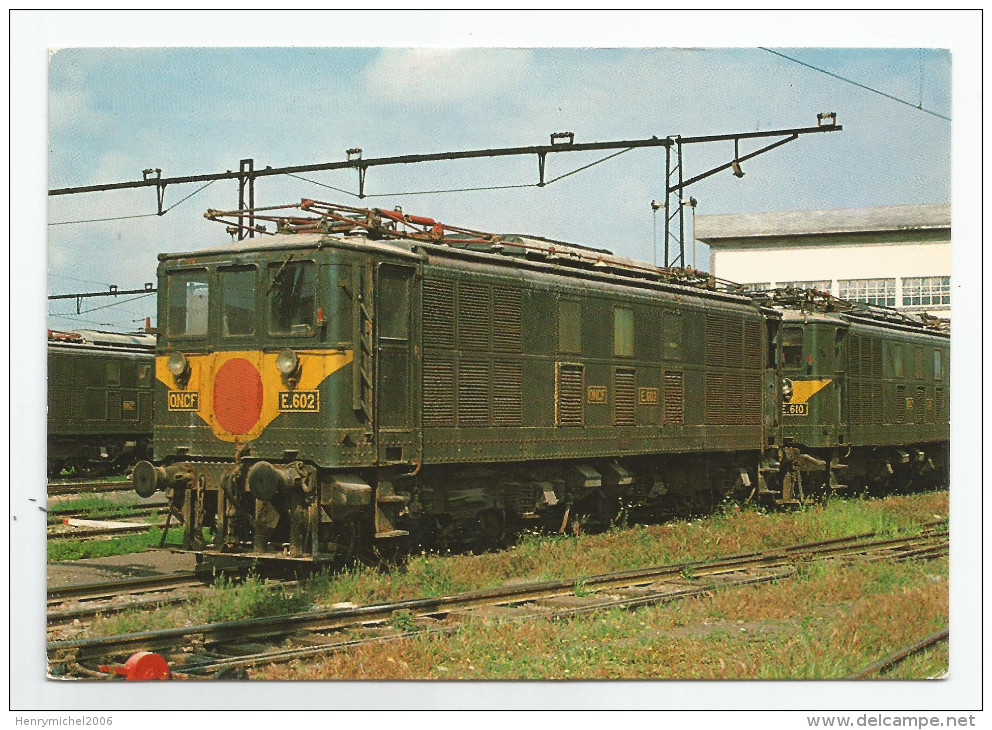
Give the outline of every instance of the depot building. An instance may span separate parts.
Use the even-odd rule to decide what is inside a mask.
[[[756,290],[787,286],[818,289],[840,298],[891,307],[908,312],[923,312],[943,318],[950,318],[951,294],[951,204],[929,204],[852,209],[812,210],[746,214],[702,215],[695,217],[695,239],[710,247],[710,271],[718,277],[741,283]]]

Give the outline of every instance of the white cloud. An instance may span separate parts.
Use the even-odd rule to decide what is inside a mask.
[[[507,95],[518,90],[532,69],[533,55],[530,50],[430,49],[384,49],[365,70],[365,80],[370,90],[400,104],[427,106],[456,102],[467,102]]]

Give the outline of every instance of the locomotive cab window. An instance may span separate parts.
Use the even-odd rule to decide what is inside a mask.
[[[269,332],[275,334],[301,334],[308,335],[313,333],[316,318],[317,272],[315,264],[310,261],[293,261],[291,257],[282,263],[274,263],[269,266],[267,291],[269,319]]]
[[[167,283],[169,308],[168,315],[168,334],[178,336],[201,336],[207,334],[209,286],[206,269],[193,270],[177,271],[169,274]]]
[[[256,276],[256,267],[244,267],[220,269],[219,276],[222,293],[222,328],[224,336],[251,335],[254,331],[254,319]]]
[[[941,359],[942,351],[939,349],[933,349],[933,376],[934,380],[940,380],[942,377],[942,357]]]
[[[784,327],[782,331],[781,344],[783,365],[788,368],[795,368],[803,366],[803,329],[798,327]]]

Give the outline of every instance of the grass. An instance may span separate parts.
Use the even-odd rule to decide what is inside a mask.
[[[86,512],[87,518],[96,519],[131,516],[142,505],[126,504],[98,496],[85,496],[79,498],[58,502],[48,507],[48,513],[49,517],[72,511]]]
[[[288,665],[261,668],[251,675],[261,679],[577,679],[821,679],[846,677],[885,655],[948,624],[947,559],[928,563],[829,565],[791,581],[718,591],[707,597],[631,611],[607,610],[594,616],[556,622],[480,620],[466,624],[451,636],[409,639]],[[885,677],[921,678],[939,675],[948,667],[946,647],[937,647],[896,668]]]
[[[47,540],[47,559],[49,563],[64,561],[113,556],[141,552],[159,547],[162,534],[162,528],[154,527],[145,533],[126,535],[117,538],[84,540],[71,538]],[[180,547],[182,540],[182,528],[170,529],[165,547]]]
[[[445,556],[422,554],[411,557],[402,568],[387,571],[363,565],[336,574],[320,573],[284,594],[253,586],[217,585],[205,601],[192,600],[186,605],[102,620],[90,628],[92,636],[118,632],[119,622],[129,622],[139,630],[216,620],[218,616],[271,615],[313,605],[323,607],[342,602],[358,604],[439,595],[500,586],[512,582],[574,578],[586,575],[691,560],[702,560],[742,552],[857,533],[911,527],[948,513],[948,493],[936,492],[876,500],[834,500],[796,513],[766,512],[754,507],[727,506],[711,518],[611,530],[597,535],[523,535],[513,547],[494,554]],[[873,584],[888,591],[907,587],[901,573],[882,570]],[[802,582],[819,582],[828,567],[816,563],[803,567]],[[574,591],[582,596],[587,589],[581,582]],[[692,577],[688,568],[683,577]],[[797,584],[783,581],[782,586]]]

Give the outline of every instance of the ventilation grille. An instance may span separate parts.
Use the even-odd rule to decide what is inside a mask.
[[[761,376],[757,374],[746,373],[743,377],[744,387],[744,423],[750,425],[760,425],[762,421],[762,405]]]
[[[856,335],[851,335],[849,339],[849,368],[851,376],[856,377],[861,377],[861,337]]]
[[[723,319],[720,315],[712,313],[707,313],[705,320],[706,324],[705,343],[705,350],[706,362],[713,365],[722,365],[726,364],[726,353],[723,330]]]
[[[454,319],[454,283],[447,281],[425,279],[423,287],[423,336],[425,347],[453,348],[455,344]]]
[[[708,425],[715,425],[724,423],[726,416],[726,379],[723,373],[708,372],[705,378],[705,395],[704,422]]]
[[[762,365],[762,347],[761,324],[760,320],[746,320],[744,323],[744,366],[747,368],[760,369]]]
[[[744,404],[743,377],[741,373],[731,373],[726,376],[726,409],[724,421],[726,424],[738,425],[744,422]]]
[[[916,387],[916,394],[914,406],[915,410],[915,421],[918,425],[924,423],[926,410],[925,405],[925,387],[921,385]]]
[[[859,382],[851,382],[848,389],[850,401],[850,410],[849,417],[851,425],[859,425],[863,423],[862,416],[861,397],[860,392],[861,388]]]
[[[493,289],[494,300],[493,314],[494,324],[493,341],[495,351],[520,352],[522,348],[522,295],[519,289],[497,287]]]
[[[636,378],[635,369],[619,368],[614,371],[614,425],[631,426],[636,425]]]
[[[522,371],[520,362],[493,362],[493,420],[495,426],[522,426]]]
[[[120,423],[121,419],[121,396],[120,392],[113,391],[107,393],[107,419],[109,423]]]
[[[489,393],[489,368],[487,362],[471,361],[461,361],[458,367],[458,388],[457,409],[459,426],[489,426],[490,418]]]
[[[880,379],[883,375],[882,341],[873,337],[871,340],[871,377]]]
[[[683,371],[665,371],[664,378],[664,399],[663,422],[667,424],[684,424],[684,396]]]
[[[455,403],[454,382],[454,365],[451,358],[435,355],[426,355],[423,364],[423,426],[454,426]]]
[[[935,412],[935,416],[937,423],[942,424],[947,421],[947,415],[945,411],[944,396],[943,388],[938,386],[935,390],[935,397],[934,402]]]
[[[857,425],[865,425],[873,423],[882,423],[882,401],[881,383],[853,382],[850,385],[850,397],[851,423]]]
[[[871,413],[872,423],[881,425],[884,421],[884,414],[883,407],[884,403],[883,388],[883,384],[879,382],[871,383]]]
[[[458,300],[458,339],[460,348],[481,351],[489,350],[490,346],[491,303],[490,298],[490,288],[486,286],[466,284],[460,284]]]
[[[558,369],[557,398],[556,406],[557,426],[582,426],[584,422],[583,405],[583,366],[579,365],[559,364]]]
[[[896,423],[905,423],[906,417],[906,385],[898,385],[896,388]]]

